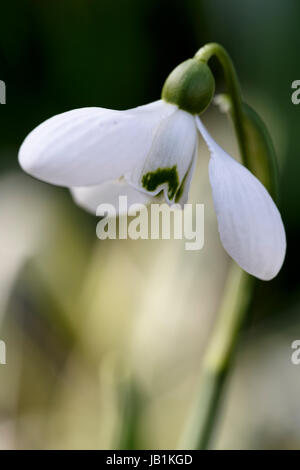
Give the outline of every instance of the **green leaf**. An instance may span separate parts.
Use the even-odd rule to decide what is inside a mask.
[[[269,133],[264,123],[257,113],[247,104],[243,102],[244,123],[243,121],[246,139],[247,165],[249,169],[264,185],[272,196],[275,201],[278,196],[278,166],[274,147]]]

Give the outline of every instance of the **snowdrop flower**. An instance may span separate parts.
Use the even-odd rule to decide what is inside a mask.
[[[20,149],[19,161],[22,168],[36,178],[54,184],[69,187],[75,201],[84,208],[95,213],[99,203],[110,203],[117,207],[118,195],[127,195],[129,205],[136,202],[145,204],[164,200],[170,205],[177,203],[184,205],[187,201],[197,155],[197,143],[199,132],[210,149],[209,175],[222,245],[231,257],[247,272],[263,280],[268,280],[276,276],[283,262],[286,245],[284,228],[279,212],[267,190],[249,170],[230,156],[213,140],[198,116],[210,103],[214,94],[214,78],[207,64],[194,58],[186,61],[175,69],[168,78],[164,86],[161,100],[150,104],[125,111],[118,111],[94,107],[78,109],[55,116],[40,125],[28,135]]]

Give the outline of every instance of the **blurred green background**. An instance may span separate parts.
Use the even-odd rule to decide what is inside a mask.
[[[18,148],[29,131],[48,117],[77,107],[94,106],[125,109],[158,99],[166,76],[180,62],[192,56],[205,42],[220,42],[229,52],[237,69],[245,99],[258,111],[266,123],[274,140],[280,167],[280,208],[287,232],[288,252],[282,271],[273,282],[257,282],[251,311],[228,383],[222,414],[213,444],[213,448],[300,448],[300,367],[291,363],[291,341],[300,338],[300,306],[298,241],[300,236],[300,146],[299,137],[300,107],[291,103],[291,82],[300,78],[300,3],[296,0],[244,0],[115,0],[12,0],[1,5],[0,60],[0,79],[6,82],[8,103],[0,108],[0,336],[7,344],[7,365],[0,365],[0,448],[116,448],[123,445],[118,437],[124,427],[128,435],[127,446],[138,448],[175,448],[196,389],[201,360],[220,300],[229,260],[219,243],[207,174],[208,155],[204,145],[200,147],[198,168],[193,181],[191,201],[206,203],[205,248],[200,253],[186,252],[181,241],[98,241],[95,235],[96,219],[75,206],[67,190],[49,186],[22,174],[17,162]],[[230,124],[215,110],[209,110],[205,117],[216,139],[231,153],[236,154],[236,145]],[[213,63],[219,86],[222,90],[221,71]]]

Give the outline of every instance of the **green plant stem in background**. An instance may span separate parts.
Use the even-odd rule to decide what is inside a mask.
[[[142,393],[141,393],[136,381],[130,376],[119,386],[120,414],[120,427],[115,448],[119,450],[136,450],[142,447],[139,445],[141,444],[139,436],[139,421],[144,403],[144,399]]]
[[[206,449],[209,444],[219,410],[220,399],[222,394],[224,382],[231,365],[234,351],[241,325],[247,311],[252,292],[253,278],[246,273],[234,263],[232,263],[225,288],[225,293],[211,339],[205,354],[201,370],[199,388],[195,405],[192,409],[180,446],[181,449]]]

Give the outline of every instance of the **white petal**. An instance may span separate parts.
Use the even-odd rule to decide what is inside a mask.
[[[128,207],[133,204],[142,204],[147,205],[153,202],[160,203],[159,199],[139,191],[129,185],[124,181],[117,181],[102,183],[101,185],[95,186],[76,187],[70,188],[71,193],[75,202],[84,209],[96,215],[97,207],[101,204],[112,204],[116,210],[116,214],[123,215],[127,213],[126,207],[119,204],[120,200],[119,199],[120,196],[127,196],[127,205]]]
[[[164,194],[167,202],[171,204],[175,200],[177,191],[180,187],[191,165],[195,150],[197,138],[196,128],[193,116],[186,112],[178,109],[177,111],[163,120],[158,128],[150,150],[147,155],[134,170],[125,175],[126,180],[135,187],[150,194],[155,195],[164,190]]]
[[[40,125],[29,134],[21,146],[19,154],[19,162],[23,169],[34,177],[50,183],[65,186],[71,186],[94,185],[106,181],[118,178],[135,166],[139,160],[145,158],[151,146],[153,137],[157,127],[163,119],[176,111],[177,107],[161,101],[126,111],[118,111],[101,108],[81,108],[54,116]]]
[[[254,175],[242,165],[231,157],[214,141],[198,117],[197,120],[198,127],[211,152],[211,159],[209,165],[209,173],[213,194],[214,204],[217,216],[220,235],[223,246],[233,259],[247,272],[263,280],[269,280],[276,276],[282,265],[285,256],[286,246],[285,232],[280,213],[266,189]]]

